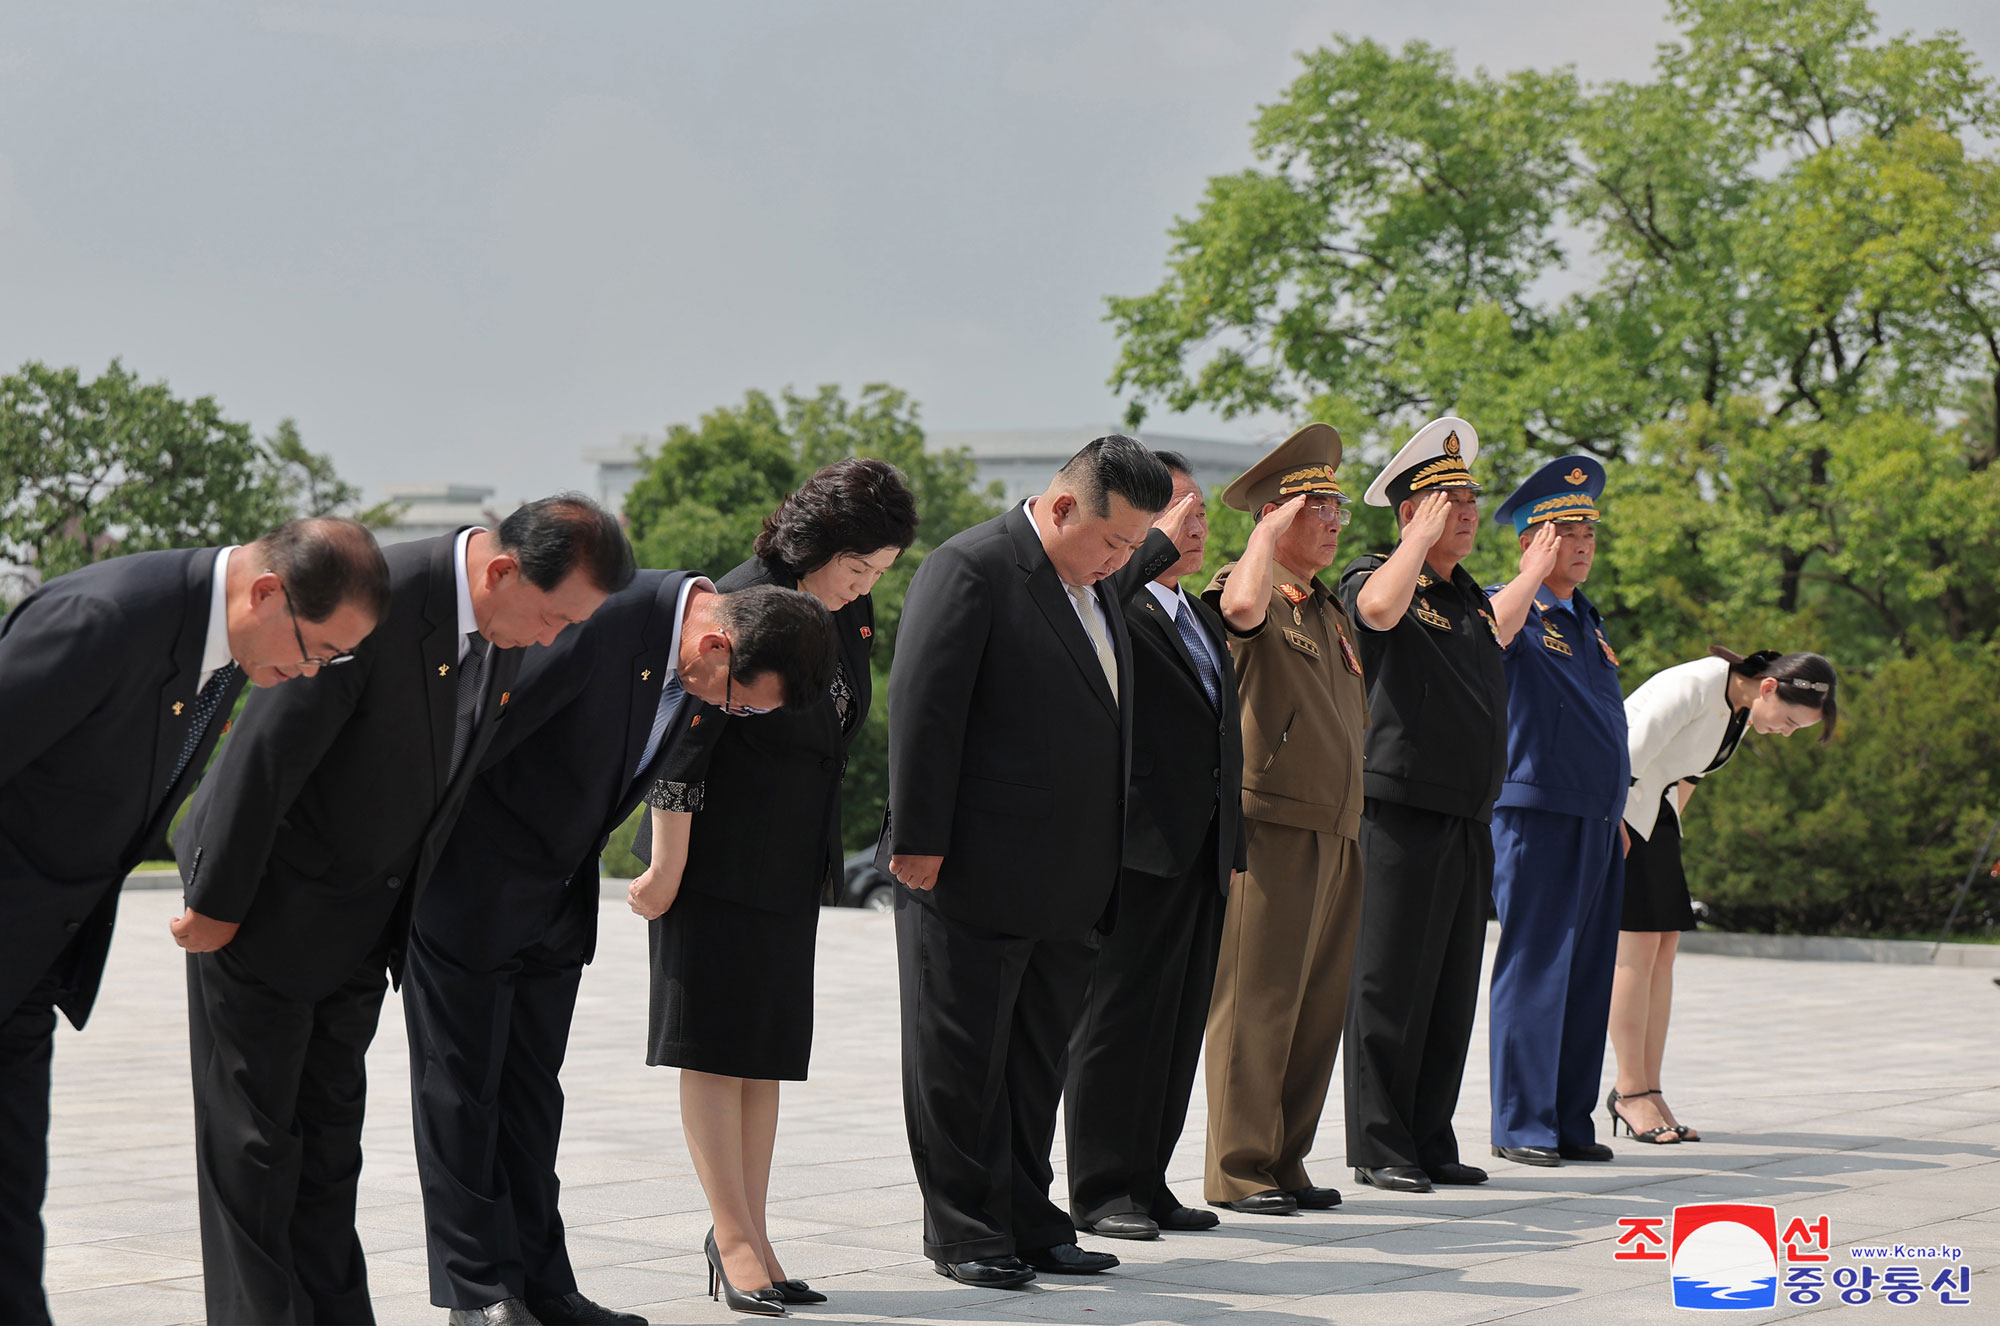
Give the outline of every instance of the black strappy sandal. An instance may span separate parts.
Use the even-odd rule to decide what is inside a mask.
[[[1673,1126],[1683,1142],[1699,1142],[1703,1139],[1691,1126],[1683,1124],[1677,1124]],[[1655,1095],[1661,1095],[1661,1089],[1656,1088],[1646,1094]]]
[[[1612,1135],[1616,1137],[1618,1125],[1622,1123],[1627,1136],[1637,1141],[1658,1145],[1676,1144],[1682,1140],[1682,1133],[1673,1125],[1663,1125],[1640,1132],[1636,1131],[1631,1123],[1616,1109],[1618,1101],[1660,1094],[1658,1090],[1622,1095],[1614,1088],[1608,1093],[1606,1105],[1612,1120]]]

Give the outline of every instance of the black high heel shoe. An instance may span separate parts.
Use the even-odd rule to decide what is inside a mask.
[[[1635,1131],[1631,1123],[1616,1108],[1618,1101],[1659,1094],[1656,1090],[1622,1095],[1613,1088],[1608,1094],[1606,1104],[1612,1121],[1611,1130],[1615,1138],[1619,1124],[1623,1124],[1627,1136],[1641,1142],[1656,1144],[1675,1144],[1683,1139],[1674,1126],[1664,1125],[1641,1132]]]
[[[712,1299],[720,1299],[732,1311],[765,1316],[787,1316],[784,1301],[775,1285],[746,1293],[733,1288],[723,1267],[712,1227],[706,1236],[704,1248],[709,1270],[708,1289]]]
[[[1700,1142],[1702,1139],[1699,1133],[1691,1126],[1677,1123],[1673,1126],[1683,1142]],[[1646,1094],[1662,1095],[1661,1089],[1656,1088]]]
[[[812,1290],[807,1282],[794,1278],[774,1282],[772,1287],[778,1294],[781,1302],[788,1304],[816,1304],[828,1301],[826,1294]]]

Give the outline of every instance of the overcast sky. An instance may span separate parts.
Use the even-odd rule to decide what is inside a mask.
[[[1103,297],[1157,284],[1171,218],[1194,209],[1207,177],[1249,164],[1247,123],[1295,75],[1295,53],[1340,32],[1436,42],[1493,71],[1573,62],[1586,79],[1643,77],[1667,25],[1651,0],[1404,0],[1394,5],[1283,0],[954,3],[8,4],[0,7],[0,372],[32,359],[99,371],[112,357],[187,396],[209,394],[264,433],[285,416],[373,495],[383,483],[471,481],[516,499],[589,481],[578,453],[739,399],[746,389],[887,380],[915,394],[932,429],[1081,426],[1117,417]],[[1883,0],[1883,29],[1957,27],[1990,70],[2000,70],[2000,5]],[[1154,418],[1161,430],[1258,437],[1257,422]]]

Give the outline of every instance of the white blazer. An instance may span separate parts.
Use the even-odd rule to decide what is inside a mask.
[[[1622,817],[1636,835],[1649,840],[1665,791],[1681,779],[1700,774],[1713,761],[1731,720],[1726,695],[1729,662],[1718,657],[1708,657],[1667,668],[1652,676],[1625,700],[1633,780]]]

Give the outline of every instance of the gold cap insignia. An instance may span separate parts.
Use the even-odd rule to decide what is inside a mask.
[[[1451,457],[1458,457],[1461,452],[1460,442],[1455,431],[1447,434],[1442,445],[1444,454]]]
[[[1580,467],[1575,467],[1564,477],[1567,482],[1573,485],[1579,485],[1585,482],[1588,477]]]

